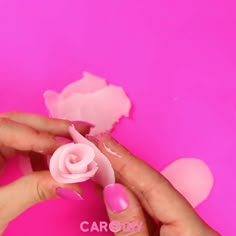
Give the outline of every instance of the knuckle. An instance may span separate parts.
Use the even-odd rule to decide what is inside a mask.
[[[48,192],[44,187],[44,185],[41,180],[38,180],[36,183],[36,197],[39,202],[42,201],[43,201],[50,198],[49,190]]]
[[[40,175],[35,172],[24,177],[28,179],[28,184],[31,188],[33,193],[33,197],[35,202],[40,202],[50,198],[51,196],[50,192],[46,186],[47,186],[47,179],[41,178],[43,177],[40,173]]]
[[[148,183],[145,181],[140,181],[140,192],[143,197],[144,198],[148,201],[151,201],[158,192],[162,191],[163,188],[165,188],[170,185],[169,181],[166,179],[161,175],[155,175],[152,180]]]
[[[120,176],[124,176],[130,172],[130,168],[132,165],[132,159],[128,156],[127,155],[126,160],[124,163],[120,164],[119,168],[116,170],[116,173]]]

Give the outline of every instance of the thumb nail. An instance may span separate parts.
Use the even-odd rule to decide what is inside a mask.
[[[121,212],[127,209],[128,207],[128,197],[126,191],[126,189],[120,184],[113,184],[106,186],[104,189],[104,198],[110,210],[114,212]]]

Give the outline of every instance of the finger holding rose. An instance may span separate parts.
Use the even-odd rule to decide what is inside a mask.
[[[52,119],[42,116],[32,114],[18,113],[12,113],[0,114],[0,168],[4,168],[4,163],[13,155],[23,152],[25,155],[32,156],[36,156],[40,155],[42,159],[46,160],[46,156],[51,154],[61,146],[65,144],[56,137],[71,137],[67,127],[73,125],[80,132],[84,135],[89,133],[90,125],[84,123],[65,121],[67,120]],[[81,200],[81,190],[78,184],[65,184],[55,181],[52,177],[49,171],[37,171],[29,174],[7,185],[0,187],[0,235],[3,233],[9,222],[28,208],[35,204],[44,200],[59,197],[76,200]]]

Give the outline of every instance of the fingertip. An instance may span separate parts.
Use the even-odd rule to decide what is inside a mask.
[[[143,236],[149,235],[145,217],[142,207],[134,194],[127,188],[123,185],[119,183],[116,183],[108,185],[104,188],[103,194],[108,214],[109,218],[110,218],[111,222],[121,222],[119,230],[115,231],[115,235],[137,235]],[[122,222],[129,222],[131,227],[123,227]]]
[[[100,141],[93,136],[87,135],[86,135],[85,137],[91,142],[98,147],[99,142]]]
[[[86,135],[90,133],[90,130],[95,126],[89,123],[77,121],[74,121],[70,123],[70,127],[72,125],[77,131],[83,135]]]
[[[95,126],[95,125],[88,122],[82,121],[72,121],[72,123],[74,126],[78,126],[76,125],[81,126],[86,126],[92,128],[96,127]]]
[[[104,189],[103,193],[105,201],[106,201],[107,205],[111,211],[115,213],[119,213],[127,209],[129,204],[128,196],[126,192],[126,188],[122,185],[117,183],[113,184],[111,184],[106,186]]]

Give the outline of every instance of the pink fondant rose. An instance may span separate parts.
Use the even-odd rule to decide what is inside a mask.
[[[70,127],[70,133],[74,141],[74,143],[65,144],[56,150],[52,156],[50,160],[50,170],[51,174],[56,181],[62,183],[73,183],[82,182],[91,179],[102,186],[106,186],[115,182],[114,172],[110,163],[106,157],[99,150],[94,144],[85,138],[78,132],[73,128],[75,127]]]

